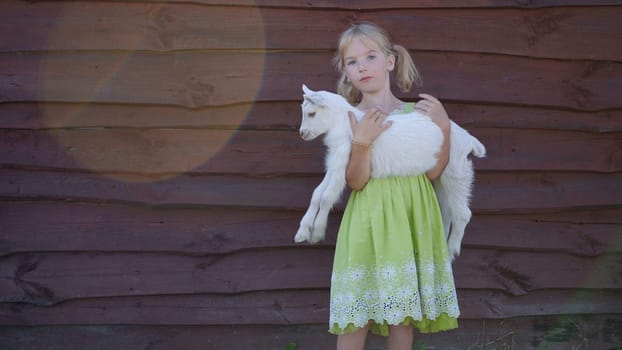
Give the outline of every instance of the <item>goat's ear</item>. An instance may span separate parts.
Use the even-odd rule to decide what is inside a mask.
[[[307,94],[303,95],[304,100],[307,101],[312,104],[320,107],[324,107],[326,105],[324,96],[318,93],[310,93],[312,94]]]
[[[303,96],[304,100],[307,101],[312,104],[315,105],[322,107],[326,105],[325,101],[325,97],[320,93],[317,92],[309,89],[304,83],[302,87],[304,93]]]
[[[309,95],[313,94],[314,91],[310,90],[304,83],[302,86],[302,89],[305,95]]]

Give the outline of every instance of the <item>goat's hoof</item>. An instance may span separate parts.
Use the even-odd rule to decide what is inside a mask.
[[[301,228],[302,229],[299,229],[295,236],[295,243],[301,243],[306,241],[310,241],[310,232]]]
[[[309,241],[311,244],[315,244],[325,239],[325,231],[323,230],[319,231],[316,231],[312,232],[311,236],[309,240]]]
[[[450,241],[449,245],[448,246],[448,250],[451,263],[452,262],[460,255],[460,247],[458,244],[457,246]]]

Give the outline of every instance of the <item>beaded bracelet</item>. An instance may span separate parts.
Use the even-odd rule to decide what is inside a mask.
[[[369,143],[364,143],[354,140],[352,140],[352,144],[355,145],[356,145],[363,147],[368,148],[372,145]]]

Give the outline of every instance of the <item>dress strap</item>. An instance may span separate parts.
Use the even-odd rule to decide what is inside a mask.
[[[414,103],[412,102],[406,102],[404,106],[404,112],[406,113],[410,113],[414,111]]]

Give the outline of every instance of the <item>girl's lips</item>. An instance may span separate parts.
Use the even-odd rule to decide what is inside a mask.
[[[365,82],[371,79],[371,77],[364,77],[360,79],[361,82]]]

